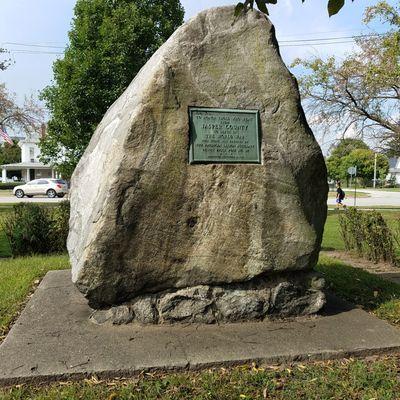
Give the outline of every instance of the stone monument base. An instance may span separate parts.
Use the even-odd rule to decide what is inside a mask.
[[[143,325],[135,324],[115,326],[109,325],[95,325],[88,320],[93,311],[85,298],[71,282],[71,270],[48,272],[0,347],[0,385],[12,385],[30,382],[35,383],[90,378],[95,375],[100,379],[135,376],[144,372],[188,370],[235,365],[254,362],[267,365],[302,361],[369,356],[377,354],[398,353],[400,349],[400,336],[397,328],[360,309],[329,295],[326,306],[319,316],[292,318],[286,321],[274,320],[228,324],[185,324]]]
[[[106,309],[95,310],[89,319],[96,324],[111,324],[118,325],[130,323],[154,324],[173,323],[201,323],[232,322],[258,320],[269,318],[283,318],[293,316],[316,314],[326,304],[325,295],[322,290],[324,286],[324,279],[314,273],[300,272],[295,275],[289,273],[266,277],[243,283],[215,286],[204,285],[140,296],[126,303]]]

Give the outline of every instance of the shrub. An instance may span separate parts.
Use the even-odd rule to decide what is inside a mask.
[[[4,218],[3,223],[3,228],[10,244],[11,249],[13,256],[17,256],[37,254],[46,254],[65,251],[68,232],[69,206],[69,202],[63,202],[54,207],[49,207],[41,205],[26,203],[20,203],[13,206],[13,212]]]
[[[11,190],[15,187],[19,185],[21,185],[25,183],[21,181],[17,182],[0,182],[0,190]]]
[[[340,230],[341,234],[344,244],[346,250],[356,250],[359,256],[363,255],[362,215],[356,208],[351,207],[346,209],[346,212],[339,215]]]
[[[350,208],[339,215],[340,231],[346,250],[355,250],[359,255],[368,259],[376,263],[381,260],[389,262],[393,264],[397,264],[397,260],[394,245],[394,236],[380,213],[375,211],[362,212],[354,208]]]
[[[62,252],[66,251],[66,243],[69,231],[70,204],[69,201],[64,201],[59,203],[56,207],[51,208],[50,210],[51,232],[50,232],[52,252]]]
[[[43,254],[49,253],[48,243],[49,241],[49,223],[48,214],[44,208],[35,204],[21,203],[13,206],[13,212],[4,219],[3,224],[4,230],[8,239],[13,255],[15,256],[38,253]]]

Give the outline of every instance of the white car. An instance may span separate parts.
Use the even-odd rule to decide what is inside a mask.
[[[30,198],[36,195],[46,195],[50,198],[61,197],[68,193],[68,184],[64,180],[58,179],[37,179],[31,181],[26,184],[17,186],[13,190],[13,194],[18,198],[23,198],[25,195]]]

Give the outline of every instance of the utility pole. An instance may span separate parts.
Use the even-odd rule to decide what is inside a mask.
[[[355,166],[355,173],[354,178],[355,176],[354,183],[355,181],[354,192],[354,207],[356,207],[357,195],[357,166]]]
[[[377,154],[375,151],[374,167],[374,172],[373,187],[375,190],[376,186],[376,180],[377,164]]]

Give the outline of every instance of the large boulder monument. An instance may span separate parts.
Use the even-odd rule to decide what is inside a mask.
[[[93,136],[72,177],[70,230],[68,245],[72,266],[72,280],[97,311],[91,316],[96,323],[148,323],[236,321],[317,313],[324,306],[323,280],[312,272],[318,258],[326,215],[327,179],[323,156],[303,113],[296,81],[282,61],[273,26],[263,13],[253,10],[234,20],[234,6],[206,10],[182,25],[145,65],[119,99],[110,107]]]

